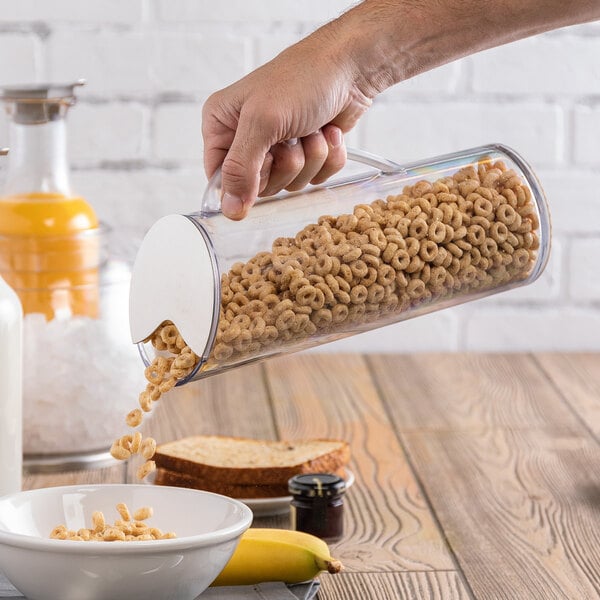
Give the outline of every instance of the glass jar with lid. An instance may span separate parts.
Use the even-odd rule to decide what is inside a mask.
[[[515,151],[497,143],[401,166],[364,152],[352,152],[351,157],[370,166],[373,170],[327,184],[259,200],[244,221],[232,222],[221,214],[218,174],[208,187],[199,213],[164,217],[151,228],[138,251],[132,275],[130,321],[133,341],[139,343],[144,363],[149,364],[165,351],[193,353],[194,361],[174,360],[187,368],[177,370],[179,385],[254,361],[307,348],[532,283],[544,270],[550,250],[550,219],[544,194],[532,169]],[[173,323],[188,346],[183,350],[168,340]]]
[[[0,196],[0,274],[19,296],[24,312],[24,344],[23,417],[25,465],[32,471],[82,465],[101,465],[110,461],[108,450],[122,419],[122,414],[141,382],[136,354],[123,333],[127,328],[127,304],[130,270],[127,259],[114,256],[111,228],[100,223],[93,206],[71,190],[67,144],[67,112],[75,103],[75,90],[83,81],[65,85],[30,85],[2,88],[0,96],[9,118],[9,138],[11,149],[4,183]],[[95,361],[88,360],[91,351]]]

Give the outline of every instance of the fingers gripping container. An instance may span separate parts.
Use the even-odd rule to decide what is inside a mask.
[[[165,216],[155,224],[144,239],[134,265],[130,297],[130,332],[146,365],[159,353],[151,342],[159,325],[172,322],[198,359],[192,372],[179,380],[178,385],[257,360],[304,349],[535,282],[547,263],[550,245],[550,219],[544,194],[531,168],[516,152],[502,145],[493,144],[402,166],[363,152],[349,152],[349,157],[369,166],[372,170],[330,184],[259,200],[244,221],[233,222],[220,213],[220,180],[217,174],[209,184],[199,214]]]

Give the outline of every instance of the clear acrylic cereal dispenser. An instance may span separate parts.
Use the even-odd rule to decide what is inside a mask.
[[[516,152],[497,143],[401,166],[363,152],[351,152],[348,157],[374,168],[368,173],[259,200],[244,221],[233,222],[220,213],[219,175],[209,183],[199,214],[165,216],[150,229],[142,244],[133,269],[130,299],[130,324],[133,341],[137,343],[146,366],[158,355],[171,354],[178,385],[275,355],[297,351],[534,282],[546,266],[550,245],[550,219],[544,194],[532,170]],[[182,336],[176,342],[175,327]]]

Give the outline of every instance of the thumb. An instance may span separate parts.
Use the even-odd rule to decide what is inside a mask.
[[[261,172],[265,158],[272,144],[267,128],[257,127],[257,121],[241,114],[232,144],[222,164],[222,213],[231,219],[238,220],[245,217],[249,209],[254,203],[259,193]]]

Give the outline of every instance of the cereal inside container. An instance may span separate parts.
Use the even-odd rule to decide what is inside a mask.
[[[167,216],[155,224],[142,243],[133,271],[130,301],[130,322],[133,341],[140,344],[141,356],[147,365],[161,355],[185,368],[170,370],[180,384],[274,355],[297,351],[531,283],[541,274],[547,262],[550,244],[550,221],[544,194],[532,170],[518,154],[505,146],[494,144],[401,166],[358,151],[352,157],[377,169],[330,184],[259,200],[245,220],[236,223],[221,215],[218,175],[209,185],[199,214]]]

